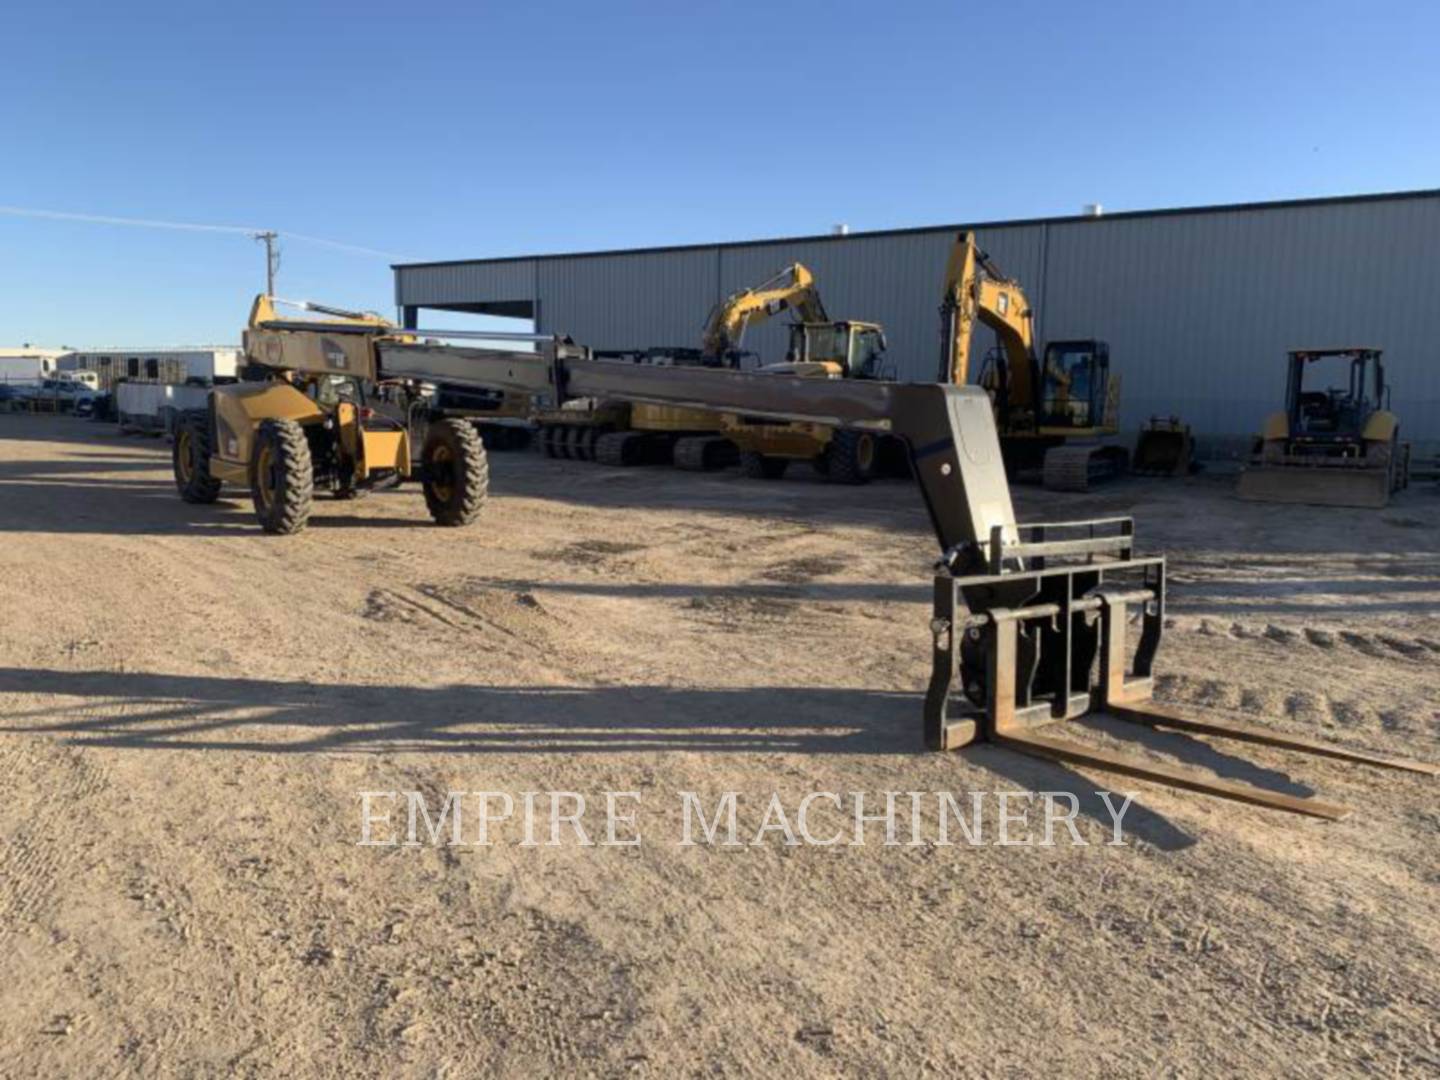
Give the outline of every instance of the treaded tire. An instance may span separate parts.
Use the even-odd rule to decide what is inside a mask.
[[[314,479],[311,452],[304,428],[295,421],[286,419],[268,419],[261,422],[257,435],[250,468],[251,492],[257,518],[265,532],[284,535],[296,533],[305,527],[311,511]]]
[[[741,451],[739,464],[742,475],[754,479],[777,480],[783,477],[789,464],[789,459],[764,455],[755,451]]]
[[[488,493],[488,459],[483,441],[469,422],[450,419],[431,425],[422,453],[425,477],[423,488],[428,510],[436,524],[449,527],[468,525],[476,519]]]
[[[212,504],[218,499],[223,483],[210,475],[209,465],[212,449],[208,412],[189,412],[182,415],[176,431],[172,447],[172,466],[177,489],[184,502],[195,504]]]
[[[826,451],[828,477],[832,482],[851,485],[867,484],[874,476],[877,457],[877,439],[871,432],[846,429],[841,429],[834,432]]]

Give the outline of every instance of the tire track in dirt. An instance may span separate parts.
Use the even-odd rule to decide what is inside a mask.
[[[1414,733],[1421,730],[1421,724],[1411,712],[1376,708],[1363,699],[1335,698],[1318,691],[1303,690],[1286,692],[1275,688],[1256,689],[1213,678],[1200,678],[1177,674],[1164,674],[1157,681],[1157,697],[1165,702],[1221,711],[1237,712],[1289,721],[1300,727],[1395,733]],[[1440,726],[1440,714],[1436,715],[1435,726]]]
[[[1192,627],[1178,620],[1171,624],[1183,632],[1191,632],[1210,637],[1226,637],[1239,641],[1269,643],[1286,650],[1309,648],[1323,652],[1349,649],[1374,659],[1415,661],[1424,663],[1440,660],[1440,641],[1422,637],[1409,637],[1393,632],[1364,633],[1352,630],[1338,630],[1306,625],[1293,628],[1270,623],[1262,626],[1235,621],[1224,627],[1210,619],[1201,619],[1198,625]]]
[[[76,844],[65,841],[78,805],[98,794],[107,784],[107,776],[95,753],[38,736],[12,735],[0,747],[0,775],[6,776],[14,787],[30,786],[39,793],[23,824],[0,845],[0,941],[20,927],[35,921],[80,855]]]

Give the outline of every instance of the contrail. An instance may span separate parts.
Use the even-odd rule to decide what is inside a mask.
[[[258,227],[181,222],[91,214],[4,205],[0,205],[0,215],[37,219],[73,221],[98,224],[195,232],[219,233],[249,236],[264,231]],[[397,261],[411,261],[407,256],[368,247],[287,231],[275,230],[283,237],[352,253]]]

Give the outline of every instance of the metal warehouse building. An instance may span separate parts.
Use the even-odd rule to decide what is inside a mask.
[[[715,302],[797,260],[813,269],[831,317],[875,320],[886,326],[890,354],[903,380],[934,380],[939,354],[938,307],[946,259],[956,230],[968,228],[1003,270],[1023,283],[1036,308],[1038,340],[1094,337],[1109,341],[1113,367],[1123,374],[1123,421],[1132,430],[1151,414],[1178,413],[1210,439],[1251,433],[1284,396],[1284,352],[1302,346],[1371,345],[1383,348],[1405,437],[1440,440],[1440,190],[1390,194],[970,224],[704,245],[397,265],[396,302],[408,326],[444,323],[420,313],[432,309],[526,318],[542,333],[563,333],[595,348],[697,345],[703,322]],[[745,344],[766,359],[781,359],[786,336],[779,318],[750,332]],[[983,328],[975,336],[972,372],[992,338]]]

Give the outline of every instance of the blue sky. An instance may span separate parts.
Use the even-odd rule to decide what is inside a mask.
[[[1113,210],[1440,186],[1440,4],[1367,2],[866,3],[546,3],[42,4],[24,0],[7,11],[0,79],[0,206],[288,230],[423,260],[821,233],[840,221],[856,230],[1069,213],[1094,200]],[[233,340],[264,271],[260,247],[242,234],[177,232],[0,215],[0,341],[78,345]],[[285,240],[280,294],[391,310],[391,261],[291,239]]]

